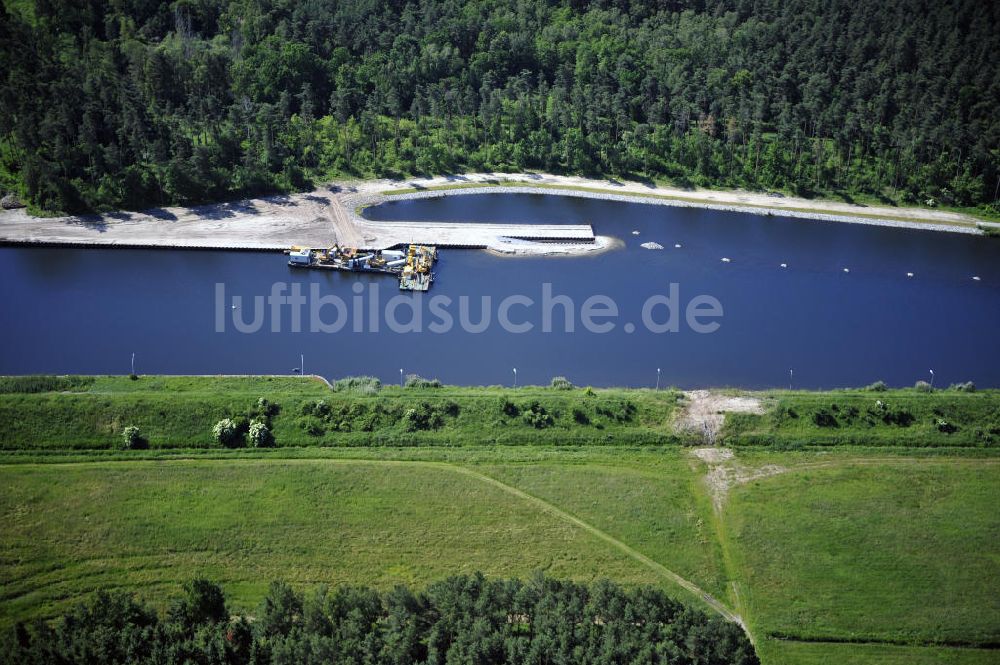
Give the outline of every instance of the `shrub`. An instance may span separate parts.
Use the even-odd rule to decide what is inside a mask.
[[[312,403],[307,415],[312,415],[318,418],[326,418],[331,412],[331,407],[323,400],[317,400],[316,402]]]
[[[125,450],[143,449],[148,448],[148,442],[141,434],[140,429],[136,426],[126,426],[122,433],[122,448]]]
[[[377,394],[380,390],[382,386],[381,382],[377,377],[369,376],[360,376],[356,377],[347,377],[336,381],[333,385],[333,389],[338,392],[347,391],[353,392],[364,395],[370,395]]]
[[[867,386],[863,389],[867,391],[878,392],[885,392],[888,388],[884,381],[879,380]]]
[[[213,434],[216,441],[221,445],[228,448],[242,447],[244,443],[244,437],[243,432],[237,423],[228,417],[216,423],[213,429]]]
[[[259,397],[255,405],[255,414],[269,419],[277,415],[280,411],[280,405],[271,402],[267,399],[263,397]]]
[[[172,602],[168,611],[168,616],[170,620],[179,624],[191,631],[205,623],[222,623],[229,619],[222,590],[219,586],[204,579],[198,578],[184,584],[183,588],[184,596],[176,599]]]
[[[915,383],[914,388],[919,392],[924,392],[926,393],[933,392],[932,386],[926,381],[920,380]]]
[[[88,387],[94,381],[93,377],[68,376],[27,375],[25,376],[16,376],[0,377],[0,393],[38,393],[43,392],[66,391]]]
[[[511,417],[517,417],[520,413],[520,408],[506,397],[502,397],[499,403],[499,410],[504,416]]]
[[[584,391],[584,396],[587,397],[592,397],[596,396],[596,393],[592,387],[588,386]]]
[[[943,419],[938,419],[936,423],[937,429],[941,432],[947,434],[952,434],[958,430],[957,426],[954,425]]]
[[[575,387],[569,380],[561,376],[552,378],[550,385],[551,388],[559,390],[571,390]]]
[[[976,391],[976,387],[973,381],[969,381],[961,383],[953,384],[949,389],[960,392],[967,392],[971,393]]]
[[[911,412],[904,408],[893,410],[887,410],[883,417],[883,421],[887,424],[894,424],[901,427],[908,427],[915,421],[915,417]]]
[[[407,409],[404,413],[402,420],[406,431],[410,432],[437,429],[445,424],[444,415],[453,416],[458,415],[459,407],[455,402],[449,402],[442,406],[433,406],[425,401],[415,407]]]
[[[578,407],[574,407],[571,412],[574,422],[581,425],[586,425],[590,424],[590,419],[587,413]]]
[[[428,380],[416,374],[411,374],[406,376],[405,385],[406,388],[438,388],[442,387],[442,383],[438,379]]]
[[[275,443],[274,437],[272,433],[264,422],[256,421],[250,424],[248,435],[248,439],[250,446],[258,448],[273,447]]]
[[[596,410],[598,414],[620,423],[631,421],[637,410],[635,404],[630,400],[612,400],[603,405],[597,407]]]
[[[826,409],[822,409],[813,414],[813,421],[816,426],[826,428],[835,428],[839,426],[835,416]]]
[[[554,419],[542,405],[536,401],[529,404],[527,408],[522,409],[522,417],[525,422],[536,429],[544,429],[554,424]]]
[[[297,421],[297,426],[308,434],[308,435],[316,437],[323,436],[326,430],[325,429],[322,421],[314,417],[303,417]]]

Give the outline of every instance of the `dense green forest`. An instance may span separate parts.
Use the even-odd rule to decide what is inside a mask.
[[[670,180],[681,185],[734,186],[930,205],[980,206],[993,212],[1000,179],[1000,4],[981,0],[856,2],[852,0],[396,0],[174,0],[4,0],[0,110],[0,186],[17,191],[38,208],[71,212],[192,202],[307,187],[316,181],[343,175],[392,176],[478,170],[541,170]]]
[[[304,596],[282,582],[274,583],[259,609],[251,615],[232,616],[221,588],[205,580],[192,580],[163,617],[126,593],[100,593],[52,625],[18,626],[0,647],[0,661],[28,665],[77,662],[126,663],[198,663],[203,665],[337,663],[433,664],[574,663],[582,664],[667,663],[674,665],[755,665],[759,662],[750,643],[739,627],[685,607],[653,588],[625,590],[607,581],[584,585],[538,577],[529,581],[489,580],[477,575],[450,578],[418,592],[399,586],[386,594],[364,587],[321,589]]]

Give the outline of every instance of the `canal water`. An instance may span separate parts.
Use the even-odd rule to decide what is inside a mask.
[[[238,252],[0,248],[0,373],[128,373],[133,351],[139,373],[197,374],[290,373],[304,355],[305,371],[331,377],[373,373],[386,382],[399,381],[399,370],[466,385],[512,384],[543,384],[560,375],[580,385],[654,386],[660,368],[662,386],[809,387],[858,386],[882,379],[893,385],[910,385],[934,372],[937,385],[973,379],[979,386],[1000,386],[1000,241],[964,235],[541,195],[483,194],[392,202],[366,212],[373,219],[593,224],[597,233],[621,238],[624,248],[591,257],[506,258],[469,250],[442,250],[433,289],[425,295],[400,294],[392,277],[294,270],[282,255]],[[303,303],[271,305],[266,297],[301,294]],[[643,249],[643,242],[659,242],[663,250]]]

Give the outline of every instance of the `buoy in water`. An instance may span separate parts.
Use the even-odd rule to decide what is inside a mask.
[[[640,232],[637,230],[633,230],[632,233],[632,235],[640,235]]]
[[[731,262],[731,259],[727,257],[723,257],[721,260],[722,262],[727,263]]]
[[[849,273],[850,272],[849,268],[845,268],[847,267],[843,268],[843,272],[845,273]]]
[[[787,264],[785,263],[781,263],[780,266],[782,268],[787,268]]]
[[[907,272],[906,275],[909,279],[910,278],[914,277],[914,273],[912,272]]]
[[[679,243],[675,243],[674,247],[676,248],[680,248],[683,246]]]
[[[971,278],[975,281],[981,281],[981,278],[978,276],[974,276]]]

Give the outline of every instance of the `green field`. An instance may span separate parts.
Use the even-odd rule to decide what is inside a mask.
[[[748,453],[727,462],[749,470],[785,463],[787,471],[732,487],[719,514],[714,513],[704,465],[682,447],[558,448],[520,447],[312,449],[318,459],[274,457],[307,451],[191,451],[185,459],[1,465],[2,595],[0,622],[51,616],[98,588],[130,588],[157,603],[195,574],[219,580],[237,607],[253,608],[271,579],[280,577],[302,585],[361,583],[387,588],[398,582],[423,583],[461,572],[527,576],[534,571],[586,581],[605,576],[627,584],[654,583],[690,602],[694,599],[659,569],[665,567],[741,614],[756,638],[765,663],[931,663],[994,663],[994,650],[948,646],[995,644],[1000,638],[1000,518],[994,509],[1000,466],[993,457],[891,455],[876,451]],[[870,641],[876,643],[842,644],[808,641],[812,639]]]
[[[839,665],[995,665],[999,659],[995,650],[958,648],[875,645],[781,642],[770,641],[759,646],[758,652],[763,663],[798,665],[828,665],[832,663]]]
[[[997,571],[1000,537],[1000,524],[995,507],[1000,471],[995,460],[916,460],[898,459],[861,465],[823,464],[783,474],[732,490],[725,517],[747,588],[747,602],[756,632],[805,639],[885,640],[894,642],[987,643],[1000,636],[1000,579],[984,579],[984,572]]]
[[[66,603],[101,588],[134,588],[155,600],[176,592],[181,582],[198,574],[220,582],[243,607],[252,608],[264,594],[270,581],[281,578],[295,583],[364,583],[382,587],[431,580],[477,569],[494,576],[527,575],[538,569],[555,576],[586,580],[605,576],[628,583],[658,583],[657,576],[619,551],[502,490],[446,466],[421,463],[244,460],[149,463],[144,462],[4,467],[0,473],[4,490],[0,502],[0,521],[5,527],[0,543],[0,585],[3,589],[0,619],[4,623],[66,610]]]
[[[323,584],[418,585],[478,569],[491,576],[530,576],[534,571],[587,582],[605,576],[627,585],[655,584],[693,605],[744,620],[766,664],[996,663],[1000,636],[1000,515],[995,509],[1000,483],[1000,458],[991,440],[999,400],[996,391],[760,393],[763,415],[727,414],[721,437],[735,447],[700,452],[676,443],[697,441],[672,429],[684,405],[675,391],[385,387],[378,391],[334,390],[320,381],[285,378],[99,378],[0,380],[0,416],[7,425],[0,460],[0,628],[21,620],[53,617],[98,589],[127,588],[160,605],[196,574],[221,582],[235,608],[252,612],[273,578],[304,586]],[[224,449],[211,440],[210,426],[221,417],[249,416],[260,396],[281,407],[271,420],[279,448]],[[409,431],[406,412],[449,403],[458,404],[428,430]],[[119,450],[120,430],[139,423],[151,449]],[[371,431],[345,431],[339,423],[374,418]],[[315,437],[300,423],[319,419],[325,432]],[[552,418],[543,428],[529,422],[543,411]],[[865,411],[878,400],[889,406],[875,415]],[[330,408],[314,415],[320,399]],[[941,432],[939,419],[956,426]]]

